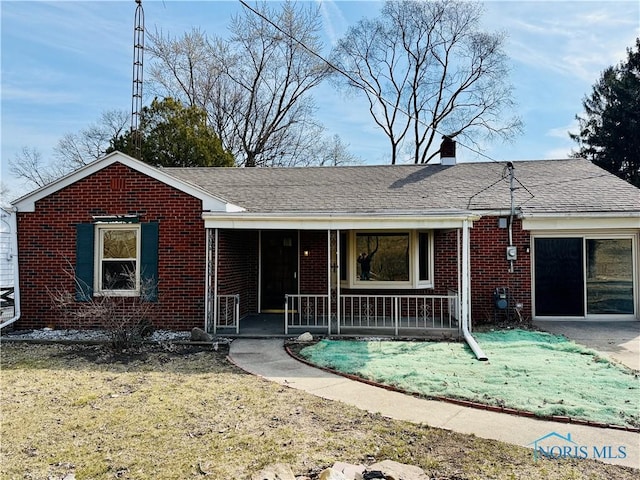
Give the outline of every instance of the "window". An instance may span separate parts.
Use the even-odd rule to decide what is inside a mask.
[[[347,232],[341,231],[339,238],[339,246],[340,256],[339,260],[340,270],[340,281],[345,283],[348,279],[348,237]]]
[[[138,294],[140,287],[140,238],[139,227],[134,225],[116,226],[110,225],[103,227],[98,227],[98,245],[96,259],[97,263],[95,285],[97,285],[96,291],[105,294],[111,293],[116,294]]]
[[[385,282],[406,282],[410,281],[409,268],[409,233],[383,233],[377,232],[375,233],[356,233],[357,269],[357,274],[360,280],[364,281]]]
[[[159,225],[157,222],[137,223],[137,219],[130,222],[107,222],[92,224],[76,224],[76,262],[75,266],[76,284],[76,301],[90,301],[93,295],[109,295],[132,296],[143,295],[146,301],[157,301]]]
[[[433,250],[432,245],[433,237],[431,232],[405,231],[355,231],[341,238],[341,279],[348,288],[433,288],[432,254]]]

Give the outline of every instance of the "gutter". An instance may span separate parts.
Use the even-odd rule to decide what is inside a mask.
[[[19,270],[17,250],[17,209],[13,207],[9,218],[11,245],[11,251],[10,253],[13,264],[14,302],[14,316],[1,324],[0,325],[0,330],[14,323],[20,319],[21,313],[20,302],[19,275]]]
[[[470,253],[469,230],[469,221],[464,219],[462,231],[462,247],[461,290],[461,319],[463,338],[476,356],[477,360],[482,361],[487,361],[488,357],[482,350],[475,339],[472,335],[470,329],[470,314],[469,309],[470,287]]]

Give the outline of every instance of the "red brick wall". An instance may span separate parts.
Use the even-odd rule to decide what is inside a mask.
[[[257,312],[258,298],[258,264],[259,238],[257,230],[219,230],[218,284],[218,295],[240,295],[240,317]]]
[[[434,290],[430,293],[438,295],[445,295],[452,291],[458,292],[458,230],[436,230],[434,233]]]
[[[517,248],[517,259],[514,263],[514,273],[509,273],[509,263],[506,259],[506,248],[508,244],[508,230],[498,228],[498,217],[484,217],[475,223],[471,231],[471,274],[472,304],[472,318],[475,323],[493,322],[495,314],[493,292],[496,287],[508,287],[511,298],[511,322],[515,321],[513,309],[516,303],[523,303],[522,315],[525,320],[531,320],[531,257],[527,250],[530,248],[530,235],[528,231],[522,231],[520,220],[514,219],[513,230],[513,243]],[[503,311],[499,311],[496,320],[503,321],[507,318]]]
[[[300,231],[300,293],[307,294],[326,294],[328,289],[327,280],[328,269],[327,268],[327,231]],[[304,257],[304,251],[309,251],[309,256]]]
[[[15,328],[68,327],[59,311],[54,308],[46,291],[57,288],[75,292],[74,280],[68,273],[75,265],[76,223],[93,223],[93,215],[139,214],[140,222],[158,221],[159,225],[158,298],[150,317],[156,328],[182,330],[204,326],[205,234],[204,223],[201,217],[201,201],[120,164],[116,163],[37,202],[35,212],[18,212],[18,233],[22,316]]]

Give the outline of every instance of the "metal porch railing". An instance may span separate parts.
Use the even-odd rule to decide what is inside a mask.
[[[401,330],[459,330],[458,297],[453,291],[446,295],[340,295],[338,299],[339,304],[339,320],[336,325],[338,335],[343,328],[353,332],[369,330],[391,330],[397,336]],[[328,334],[331,334],[331,315],[338,312],[329,312],[328,295],[287,294],[285,298],[285,335],[290,328],[319,328],[326,329]]]
[[[240,299],[240,294],[234,295],[218,295],[216,298],[217,305],[215,310],[212,310],[213,321],[213,333],[215,334],[218,328],[234,328],[236,333],[239,334],[239,323],[240,315],[239,311]],[[215,311],[215,316],[213,313]]]
[[[330,315],[327,295],[286,294],[285,297],[285,334],[288,334],[289,328],[323,328],[327,329],[327,333],[330,334]]]
[[[458,297],[454,294],[447,295],[340,295],[340,321],[338,325],[338,335],[342,328],[355,329],[393,329],[395,336],[399,334],[399,329],[418,330],[440,329],[453,330],[458,330],[457,309]]]

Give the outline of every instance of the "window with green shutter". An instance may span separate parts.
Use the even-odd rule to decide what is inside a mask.
[[[77,232],[76,253],[76,301],[89,301],[93,295],[132,296],[143,296],[146,301],[157,301],[158,265],[158,223],[141,224],[128,222],[103,222],[94,224],[79,224],[75,227]]]

